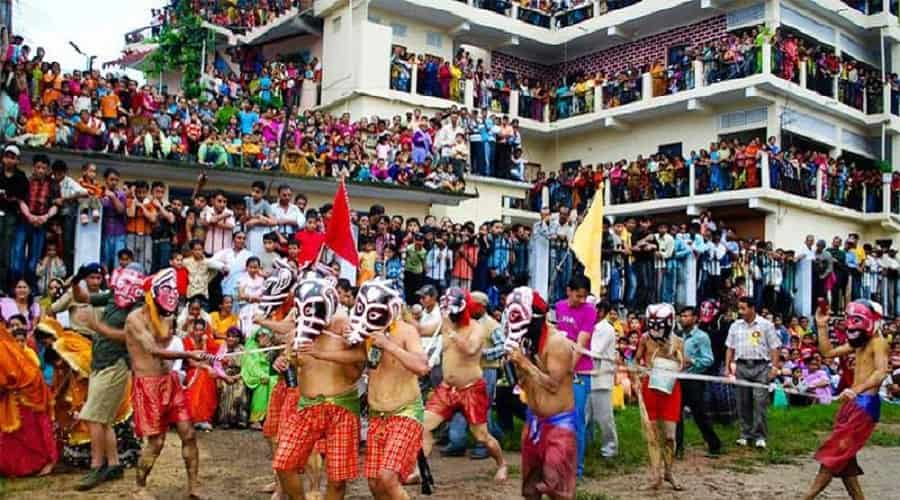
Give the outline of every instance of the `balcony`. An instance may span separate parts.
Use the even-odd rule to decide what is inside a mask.
[[[872,198],[876,201],[875,205],[866,207],[869,187],[864,183],[862,193],[863,207],[851,208],[831,203],[823,189],[827,180],[821,170],[816,170],[815,179],[800,179],[799,184],[805,184],[804,180],[812,181],[812,190],[796,189],[782,180],[773,183],[768,154],[763,153],[758,160],[760,186],[711,192],[701,192],[698,188],[698,168],[695,162],[688,166],[687,192],[671,193],[671,197],[642,201],[614,203],[622,198],[614,193],[610,182],[605,183],[606,215],[617,216],[685,211],[690,215],[698,215],[704,208],[720,206],[743,206],[769,213],[776,213],[779,206],[784,204],[812,211],[824,215],[871,224],[878,223],[890,231],[900,231],[900,211],[898,193],[891,190],[893,176],[889,173],[882,174],[881,193]]]
[[[739,78],[708,82],[701,61],[693,61],[690,70],[693,76],[691,88],[657,96],[653,96],[653,79],[650,73],[641,73],[638,87],[626,103],[611,107],[604,87],[594,87],[592,93],[593,102],[580,108],[578,114],[551,121],[553,114],[549,103],[536,112],[533,105],[525,105],[519,91],[514,89],[499,91],[499,108],[488,112],[507,115],[518,120],[525,131],[539,135],[576,134],[600,127],[627,130],[630,122],[651,119],[667,114],[689,112],[703,112],[719,104],[747,100],[762,104],[783,103],[785,97],[805,105],[823,114],[867,128],[874,134],[880,134],[883,124],[889,134],[900,135],[900,115],[889,113],[892,109],[897,112],[897,105],[892,106],[891,86],[885,84],[879,93],[873,94],[866,88],[861,90],[859,106],[845,104],[834,97],[822,96],[807,79],[806,64],[801,64],[795,80],[790,81],[772,74],[772,49],[767,43],[762,50],[763,61],[762,72]],[[475,82],[471,80],[460,80],[460,101],[416,94],[419,76],[417,65],[411,65],[409,82],[400,91],[394,81],[389,78],[386,89],[357,89],[354,93],[426,108],[438,109],[461,106],[471,109],[482,107],[476,98]],[[837,76],[831,82],[832,96],[842,95]],[[386,57],[383,64],[391,66],[390,58]],[[388,67],[383,74],[391,74]]]
[[[206,15],[203,22],[204,26],[227,40],[228,44],[232,46],[245,45],[255,45],[274,41],[292,36],[307,34],[321,36],[321,26],[319,21],[311,17],[312,0],[292,1],[293,5],[264,24],[255,26],[243,23],[235,24],[226,24],[217,17]]]

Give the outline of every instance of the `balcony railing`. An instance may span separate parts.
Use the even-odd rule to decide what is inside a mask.
[[[643,0],[568,0],[562,3],[565,8],[548,10],[542,9],[537,5],[545,2],[532,1],[526,6],[507,0],[454,0],[473,7],[496,13],[532,25],[554,30],[576,25],[592,18],[641,2]]]
[[[685,172],[675,171],[671,179],[662,180],[659,174],[645,174],[649,179],[649,186],[639,186],[637,182],[629,183],[627,174],[615,184],[611,182],[606,183],[606,199],[610,205],[619,206],[637,204],[656,200],[681,199],[693,203],[693,197],[759,188],[776,190],[829,205],[837,206],[868,214],[882,214],[898,213],[898,192],[892,190],[892,174],[883,174],[878,187],[866,182],[853,186],[846,182],[846,176],[830,175],[813,165],[802,164],[797,168],[784,161],[772,160],[766,152],[761,151],[759,157],[751,160],[749,165],[735,167],[735,161],[708,164],[697,161],[690,162]]]

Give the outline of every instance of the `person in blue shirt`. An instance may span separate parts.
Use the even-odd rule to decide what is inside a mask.
[[[695,308],[689,306],[681,309],[679,321],[684,342],[685,372],[693,374],[707,374],[712,367],[714,359],[710,340],[708,334],[697,327],[697,313]],[[706,387],[705,382],[693,380],[681,380],[682,390],[682,408],[686,407],[690,409],[692,418],[697,425],[708,447],[707,456],[714,457],[721,453],[721,441],[714,429],[709,417],[705,395]],[[684,452],[683,434],[684,426],[682,417],[677,426],[676,435],[676,454],[681,457]]]
[[[246,135],[252,133],[254,127],[259,120],[259,114],[254,106],[252,109],[249,101],[245,101],[242,106],[241,110],[238,114],[242,134]]]

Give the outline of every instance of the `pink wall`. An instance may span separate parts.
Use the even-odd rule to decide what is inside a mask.
[[[532,79],[555,80],[567,74],[579,71],[592,74],[602,70],[608,73],[614,73],[626,68],[630,64],[638,68],[651,64],[657,59],[665,60],[669,47],[683,45],[692,46],[727,37],[725,16],[717,16],[689,25],[676,28],[640,39],[579,57],[571,61],[548,66],[515,57],[496,51],[492,53],[492,68],[516,73]]]

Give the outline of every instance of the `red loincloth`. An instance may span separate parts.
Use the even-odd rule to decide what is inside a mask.
[[[574,411],[558,414],[551,417],[540,419],[529,412],[527,420],[522,432],[521,450],[522,492],[523,497],[529,498],[547,495],[556,498],[574,498],[576,486],[576,460],[577,442],[575,428],[577,417]]]
[[[325,463],[328,481],[336,482],[355,479],[358,475],[358,454],[360,430],[360,420],[358,415],[341,406],[329,403],[322,403],[289,413],[278,437],[278,444],[272,468],[277,471],[299,471],[304,469],[312,452],[320,440],[325,442]]]
[[[18,409],[21,426],[14,432],[10,433],[0,432],[0,476],[7,477],[23,477],[33,475],[39,472],[47,465],[56,462],[59,458],[57,446],[54,436],[52,423],[49,414],[36,412],[22,404]]]
[[[680,383],[676,380],[671,395],[666,393],[649,387],[649,377],[643,379],[641,390],[648,417],[652,421],[656,421],[679,422],[681,417],[681,390]]]
[[[410,476],[416,466],[418,454],[422,444],[423,428],[421,423],[409,417],[395,415],[386,418],[372,417],[369,420],[365,466],[365,476],[370,479],[376,479],[381,470],[387,470],[397,473],[398,477],[402,479]]]
[[[165,433],[170,425],[184,421],[190,421],[191,417],[188,407],[187,400],[182,389],[177,376],[173,371],[165,375],[149,377],[133,377],[132,398],[134,428],[137,438],[157,435]]]
[[[270,395],[264,424],[262,432],[265,437],[270,438],[276,438],[277,436],[281,421],[282,410],[287,393],[289,389],[285,383],[283,377],[279,377],[277,382]],[[299,396],[299,387],[292,390]],[[296,398],[293,403],[296,404]]]
[[[847,477],[861,475],[862,471],[857,462],[856,456],[871,436],[875,428],[880,412],[878,395],[862,395],[851,401],[845,402],[840,408],[835,417],[835,421],[832,433],[823,443],[815,455],[815,459],[836,477]]]
[[[449,420],[457,410],[461,410],[467,422],[471,425],[486,424],[489,407],[489,400],[484,379],[480,379],[463,388],[454,388],[443,382],[435,388],[424,409],[439,416],[444,420]]]
[[[186,393],[191,417],[194,423],[211,423],[218,405],[218,395],[215,377],[204,367],[189,367],[186,372]],[[201,346],[188,337],[183,339],[185,351],[196,350]],[[218,354],[218,344],[214,342],[210,335],[206,352],[214,356]]]

